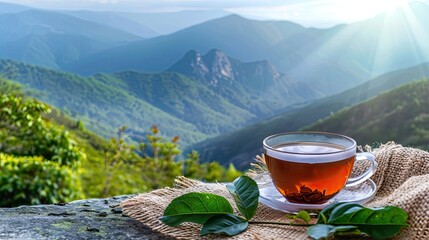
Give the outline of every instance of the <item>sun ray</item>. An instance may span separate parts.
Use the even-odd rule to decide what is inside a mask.
[[[374,58],[374,63],[372,67],[373,76],[396,69],[398,66],[405,67],[416,65],[429,60],[429,49],[424,45],[429,41],[429,37],[428,33],[421,24],[421,18],[419,21],[415,15],[417,13],[408,6],[405,6],[393,12],[385,13],[384,22],[381,31],[380,40],[377,47],[377,52]]]
[[[401,68],[414,66],[429,60],[429,50],[426,46],[429,41],[429,33],[422,24],[429,21],[429,17],[424,11],[417,17],[419,6],[412,2],[404,6],[405,1],[396,1],[398,7],[390,10],[371,19],[352,24],[344,27],[339,26],[330,30],[328,34],[323,35],[307,46],[297,49],[296,53],[301,56],[301,60],[288,70],[288,75],[292,78],[309,82],[326,82],[320,86],[326,88],[332,87],[330,82],[332,75],[336,73],[336,69],[343,71],[350,71],[347,79],[343,79],[341,84],[355,85],[358,81],[363,82],[381,74]],[[309,79],[309,75],[313,77],[317,74],[317,79]],[[427,9],[426,4],[420,3]],[[325,63],[331,63],[330,67]],[[357,75],[353,76],[355,70]]]
[[[410,33],[410,37],[412,38],[416,45],[417,49],[416,49],[419,53],[419,54],[423,56],[424,60],[427,60],[429,57],[429,47],[428,49],[427,45],[429,42],[429,33],[417,18],[410,8],[403,8],[404,13],[405,15],[405,19],[408,26],[408,29]],[[425,13],[426,18],[427,21],[429,21],[429,16],[426,15],[428,13]]]
[[[305,75],[313,76],[318,75],[317,79],[309,80],[311,81],[326,82],[325,88],[330,88],[330,85],[328,71],[320,71],[320,67],[325,65],[328,62],[337,64],[337,69],[347,69],[347,63],[340,60],[345,50],[348,49],[350,43],[360,35],[359,27],[349,28],[340,26],[332,30],[327,34],[316,40],[318,42],[312,42],[310,47],[304,47],[298,51],[302,58],[301,62],[293,67],[289,73],[292,78],[299,79],[304,76],[300,75],[305,72]],[[352,79],[344,79],[344,84],[352,85]],[[364,69],[364,66],[358,66],[356,67]],[[359,65],[358,60],[353,64]],[[318,74],[313,73],[317,70]]]

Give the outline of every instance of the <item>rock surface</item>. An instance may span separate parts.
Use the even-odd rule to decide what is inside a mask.
[[[165,239],[167,238],[152,231],[139,222],[128,217],[122,213],[119,203],[131,196],[119,196],[114,198],[81,200],[65,204],[28,206],[24,206],[13,208],[0,208],[0,239],[95,239]]]

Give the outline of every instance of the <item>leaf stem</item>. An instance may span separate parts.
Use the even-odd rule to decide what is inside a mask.
[[[304,224],[292,223],[278,222],[262,221],[250,221],[247,223],[252,224],[264,224],[281,225],[298,226],[303,226],[307,227],[308,226],[312,226],[316,224]]]

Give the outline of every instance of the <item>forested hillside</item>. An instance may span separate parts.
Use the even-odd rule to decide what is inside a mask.
[[[101,75],[87,78],[68,73],[56,71],[40,67],[7,60],[0,60],[0,72],[3,76],[23,84],[33,90],[38,90],[38,92],[33,93],[36,97],[60,109],[73,117],[81,119],[89,129],[106,138],[112,136],[115,130],[124,125],[127,125],[131,129],[145,133],[150,126],[157,124],[163,128],[165,135],[172,137],[179,134],[182,137],[184,142],[193,142],[204,139],[205,135],[194,126],[167,113],[153,106],[142,99],[123,88],[117,87],[116,83],[121,84],[122,80],[109,76],[105,76]]]
[[[419,81],[407,84],[385,93],[370,100],[352,107],[344,109],[308,127],[303,130],[310,130],[334,132],[345,134],[354,138],[360,144],[376,145],[378,143],[384,143],[388,141],[394,141],[403,145],[425,149],[429,149],[429,79]]]

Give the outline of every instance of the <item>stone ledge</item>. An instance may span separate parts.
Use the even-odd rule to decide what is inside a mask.
[[[0,208],[0,239],[95,239],[166,239],[166,237],[158,234],[147,228],[139,222],[128,217],[122,213],[119,203],[133,195],[128,195],[102,199],[92,199],[75,201],[66,204],[46,205],[24,206],[13,208]]]

